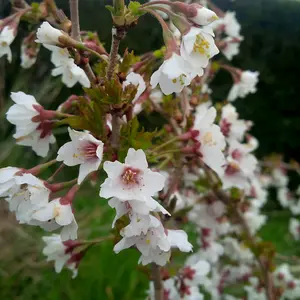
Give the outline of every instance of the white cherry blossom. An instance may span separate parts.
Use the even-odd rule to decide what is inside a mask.
[[[39,126],[36,130],[29,134],[25,136],[21,137],[16,140],[16,144],[24,146],[28,146],[31,147],[34,152],[38,155],[42,157],[46,157],[48,153],[50,148],[50,144],[55,144],[56,140],[54,136],[51,131],[51,129],[46,122],[45,126]]]
[[[89,133],[85,132],[81,132],[68,128],[69,134],[72,142],[68,142],[61,147],[58,151],[57,161],[63,161],[65,165],[70,166],[80,165],[78,180],[78,184],[81,184],[85,177],[92,172],[97,170],[101,163],[103,155],[103,149],[104,145],[102,141],[96,139]]]
[[[89,88],[91,84],[86,74],[83,69],[82,69],[74,63],[74,60],[70,58],[71,59],[68,59],[67,63],[61,65],[52,70],[52,76],[55,76],[62,75],[62,81],[66,86],[70,88],[72,87],[78,82],[84,87]]]
[[[8,121],[16,126],[16,133],[12,136],[15,138],[18,145],[29,146],[35,151],[37,155],[44,157],[46,156],[49,150],[49,145],[55,143],[56,140],[51,131],[51,124],[48,120],[41,122],[33,122],[33,118],[39,116],[39,113],[36,108],[40,107],[36,100],[32,95],[28,95],[22,92],[18,92],[16,93],[11,93],[11,97],[15,104],[10,108],[6,114]]]
[[[256,86],[258,82],[258,80],[259,72],[245,71],[241,73],[241,74],[238,82],[234,83],[229,93],[228,98],[227,96],[228,101],[234,101],[238,98],[244,98],[250,93],[254,93],[257,91]]]
[[[232,60],[234,56],[238,55],[240,51],[240,46],[241,42],[243,39],[243,37],[235,38],[228,37],[222,40],[222,44],[224,44],[221,50],[224,55],[228,60]]]
[[[0,58],[5,55],[7,55],[7,59],[10,63],[12,60],[12,53],[10,47],[11,44],[14,40],[16,35],[15,33],[15,29],[8,26],[5,26],[0,33]]]
[[[221,117],[220,124],[219,123],[222,132],[225,137],[230,140],[234,140],[235,139],[241,141],[244,137],[246,132],[250,127],[252,124],[251,122],[239,119],[239,116],[237,112],[235,107],[229,103],[229,104],[226,105],[222,107],[222,113]]]
[[[133,100],[132,99],[133,103],[136,102],[146,89],[146,85],[144,80],[142,76],[139,74],[132,72],[127,75],[126,79],[123,83],[123,89],[124,91],[125,87],[131,84],[137,87],[137,91]]]
[[[21,223],[28,223],[32,220],[32,216],[35,212],[37,210],[47,204],[49,200],[50,190],[45,186],[44,182],[31,174],[26,173],[15,177],[16,186],[18,187],[11,195],[11,196],[6,199],[9,203],[10,211],[15,211],[16,215],[16,219]]]
[[[45,228],[47,231],[47,222],[51,222],[52,219],[55,226],[56,225],[59,227],[63,226],[61,233],[61,237],[63,241],[71,239],[77,239],[77,229],[78,227],[75,218],[73,214],[71,204],[60,203],[62,198],[57,199],[53,200],[33,213],[32,218],[42,223],[40,225],[43,229],[43,222],[45,224]],[[34,222],[31,223],[34,224]],[[35,224],[38,225],[38,223]]]
[[[224,172],[222,167],[225,163],[225,159],[224,155],[222,151],[226,146],[225,139],[221,131],[219,126],[213,124],[215,120],[216,116],[216,110],[212,107],[208,109],[204,106],[201,106],[197,111],[193,129],[199,131],[199,134],[197,138],[200,143],[199,153],[200,151],[202,161],[218,174],[220,177]]]
[[[191,67],[188,62],[185,61],[182,57],[175,53],[173,53],[171,57],[164,61],[164,62],[157,71],[154,72],[151,77],[150,83],[153,89],[159,84],[162,91],[166,95],[174,93],[178,93],[182,91],[185,86],[189,85],[192,79],[190,75]]]
[[[251,263],[254,259],[254,255],[247,246],[242,244],[236,239],[228,236],[224,238],[222,242],[224,246],[224,254],[228,256],[229,258],[238,262]]]
[[[223,19],[223,23],[225,26],[225,32],[228,36],[233,37],[240,37],[240,34],[241,26],[237,20],[236,17],[236,13],[234,12],[227,11],[224,16]]]
[[[15,180],[16,176],[17,173],[21,171],[19,168],[13,167],[7,167],[5,168],[1,168],[0,171],[0,197],[5,197],[3,198],[10,197],[12,193],[12,192],[16,190],[19,187]]]
[[[191,255],[187,260],[184,267],[181,272],[182,272],[182,275],[184,278],[185,283],[190,286],[197,286],[201,284],[205,281],[206,277],[210,271],[211,270],[211,266],[210,265],[206,260],[202,260],[197,257],[197,255]]]
[[[31,118],[38,116],[39,112],[34,107],[40,106],[36,100],[33,95],[28,95],[22,92],[11,93],[11,97],[15,104],[11,106],[6,115],[8,121],[16,126],[16,133],[14,134],[14,138],[20,138],[29,134],[36,130],[40,123],[38,122],[33,122]]]
[[[22,45],[21,48],[21,67],[25,69],[27,69],[33,66],[35,63],[37,59],[37,56],[32,56],[28,54],[27,47],[26,45]]]
[[[63,34],[63,32],[53,27],[47,22],[43,22],[42,24],[37,31],[37,38],[36,42],[39,43],[41,43],[46,46],[49,45],[55,45],[59,44],[59,36],[60,38]]]
[[[110,199],[108,203],[111,207],[116,209],[116,215],[112,225],[112,227],[114,227],[116,220],[127,214],[128,214],[131,219],[136,218],[138,223],[140,223],[141,215],[143,216],[147,216],[149,215],[151,211],[156,212],[163,212],[161,213],[170,215],[158,202],[153,199],[154,198],[149,197],[146,201],[130,200],[123,201],[117,198],[114,198]]]
[[[299,239],[300,241],[300,223],[297,219],[293,218],[291,218],[289,224],[289,231],[292,235],[294,239],[298,241]]]
[[[254,171],[256,170],[258,162],[254,155],[251,154],[252,149],[246,144],[241,144],[235,140],[232,140],[230,143],[228,152],[227,163],[224,167],[225,171],[223,178],[222,176],[223,188],[226,189],[235,186],[239,188],[248,188],[249,184],[249,180],[254,176]]]
[[[46,245],[45,246],[43,250],[43,254],[47,257],[47,261],[54,261],[54,265],[56,273],[60,273],[63,269],[64,265],[73,272],[73,274],[72,278],[76,278],[78,271],[76,265],[74,262],[70,262],[71,257],[72,257],[71,253],[67,244],[69,242],[63,242],[60,235],[56,234],[54,234],[50,236],[45,236],[42,238]]]
[[[103,166],[104,169],[108,175],[108,177],[101,186],[100,192],[100,196],[106,198],[116,197],[125,201],[129,199],[145,201],[150,197],[154,196],[157,192],[163,189],[165,180],[164,176],[156,172],[154,172],[149,169],[145,154],[142,149],[136,150],[132,149],[129,149],[124,163],[120,163],[119,161],[112,162],[106,161]]]
[[[164,228],[159,220],[152,216],[150,216],[151,220],[150,225],[146,234],[142,234],[138,236],[130,236],[128,237],[124,235],[123,239],[115,245],[114,250],[117,253],[124,249],[126,249],[134,245],[135,245],[140,252],[145,256],[148,256],[151,250],[158,248],[162,251],[167,252],[170,250],[171,246],[167,238]],[[121,231],[121,235],[125,234],[125,233]]]
[[[206,26],[201,28],[193,27],[189,30],[189,32],[182,37],[181,50],[181,54],[184,59],[188,61],[194,70],[198,70],[194,72],[200,76],[203,74],[203,68],[207,67],[209,60],[214,56],[219,53],[219,51],[215,44],[214,39],[214,35],[213,31],[210,27]]]

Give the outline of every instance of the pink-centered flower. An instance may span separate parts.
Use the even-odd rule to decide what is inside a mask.
[[[142,149],[136,150],[132,149],[129,149],[124,163],[120,163],[119,161],[112,162],[106,161],[103,166],[108,176],[108,177],[101,186],[100,193],[100,197],[107,198],[116,197],[124,201],[132,199],[134,200],[147,201],[148,198],[153,196],[164,187],[165,179],[162,175],[157,172],[154,172],[149,169],[145,154]]]
[[[18,145],[29,146],[35,151],[37,155],[44,157],[48,154],[49,148],[51,144],[55,143],[55,138],[52,133],[52,122],[48,120],[39,121],[35,120],[40,114],[41,107],[36,100],[32,95],[28,95],[22,92],[15,93],[11,93],[11,97],[15,104],[10,108],[6,114],[8,121],[16,126],[16,133],[12,136],[15,138]]]
[[[86,132],[81,132],[68,128],[69,134],[72,141],[63,145],[58,151],[57,161],[63,161],[65,165],[70,166],[80,165],[78,180],[78,184],[81,184],[85,177],[92,172],[97,170],[101,163],[103,155],[103,149],[104,145],[102,141],[96,139],[90,134]]]

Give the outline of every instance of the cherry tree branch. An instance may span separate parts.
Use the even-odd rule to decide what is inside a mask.
[[[79,10],[78,5],[79,0],[69,0],[70,10],[70,14],[72,25],[71,34],[72,38],[78,41],[81,41],[80,32],[79,14]]]
[[[164,290],[163,283],[161,275],[160,268],[157,264],[153,263],[151,265],[152,269],[151,273],[152,275],[152,279],[154,284],[155,296],[154,300],[163,300],[164,298]]]
[[[112,41],[108,65],[106,73],[107,80],[111,80],[117,63],[119,46],[121,41],[125,36],[126,35],[126,31],[121,27],[113,27],[112,30]],[[118,115],[114,114],[112,114],[112,134],[111,141],[112,147],[113,149],[117,149],[119,145],[120,133],[120,123]]]
[[[71,34],[72,38],[80,42],[81,42],[80,30],[79,13],[79,8],[78,6],[79,0],[69,0],[70,10],[71,24]],[[86,63],[83,67],[84,70],[91,83],[97,82],[96,81],[96,77],[89,63]]]

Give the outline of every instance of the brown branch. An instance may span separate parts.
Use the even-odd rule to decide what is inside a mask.
[[[155,296],[154,299],[157,300],[163,300],[164,298],[164,290],[163,283],[160,271],[160,267],[154,263],[153,262],[151,266],[152,268],[152,277],[154,285]]]
[[[80,30],[79,15],[79,11],[78,4],[79,0],[69,0],[70,10],[70,14],[72,25],[71,34],[72,38],[78,41],[81,41]]]
[[[108,80],[111,80],[113,75],[114,71],[117,61],[118,52],[120,43],[123,38],[125,37],[126,33],[126,31],[121,27],[113,27],[112,30],[112,40],[110,53],[109,57],[109,61],[107,69],[106,76]]]

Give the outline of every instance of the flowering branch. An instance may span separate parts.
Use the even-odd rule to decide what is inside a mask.
[[[213,174],[205,165],[200,162],[207,176],[208,180],[213,192],[217,198],[227,206],[231,203],[234,203],[234,199],[232,199],[222,190],[217,187],[216,180]],[[260,255],[256,255],[257,260],[259,264],[261,271],[264,276],[264,280],[267,299],[270,300],[276,300],[273,289],[273,283],[272,278],[263,259]],[[254,249],[256,247],[256,243],[253,237],[246,221],[238,206],[236,205],[230,205],[234,211],[234,217],[236,217],[238,222],[242,227],[247,237],[247,240]]]

